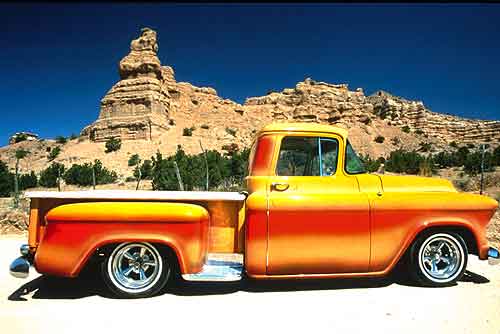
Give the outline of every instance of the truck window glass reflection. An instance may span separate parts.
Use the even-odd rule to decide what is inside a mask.
[[[283,138],[281,144],[277,167],[277,175],[284,176],[327,176],[335,174],[338,154],[338,141],[334,139],[321,139],[318,137],[307,137],[291,136]]]

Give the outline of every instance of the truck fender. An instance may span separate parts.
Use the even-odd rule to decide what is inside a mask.
[[[199,272],[205,262],[208,244],[209,212],[200,205],[181,203],[145,202],[85,202],[58,206],[50,210],[45,217],[46,224],[43,236],[35,255],[35,267],[40,273],[71,277],[77,276],[95,250],[109,244],[139,241],[162,244],[171,248],[177,256],[182,275]]]

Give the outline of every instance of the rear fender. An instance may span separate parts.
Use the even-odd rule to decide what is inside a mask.
[[[35,267],[40,273],[72,277],[77,276],[95,250],[109,244],[140,241],[160,244],[170,247],[177,256],[180,268],[182,274],[186,274],[200,272],[205,261],[208,244],[209,212],[200,205],[179,203],[141,202],[91,202],[62,205],[50,210],[45,217],[47,224],[44,235],[37,250],[34,263]]]

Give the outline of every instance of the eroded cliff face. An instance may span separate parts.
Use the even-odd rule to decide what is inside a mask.
[[[498,145],[500,142],[500,122],[496,121],[476,120],[463,118],[456,116],[437,113],[427,109],[421,101],[413,101],[394,96],[386,92],[379,91],[367,98],[368,102],[372,104],[374,113],[379,116],[384,115],[388,120],[388,125],[402,127],[406,125],[413,131],[420,130],[424,135],[437,138],[447,142],[455,141],[457,142],[477,144],[482,142],[491,143]]]
[[[212,87],[196,87],[186,82],[176,82],[173,67],[162,66],[157,56],[158,48],[156,32],[144,27],[140,37],[131,42],[130,53],[121,60],[119,70],[121,80],[111,88],[101,101],[101,108],[98,120],[82,130],[82,134],[93,141],[103,141],[112,137],[119,137],[123,140],[145,139],[154,141],[160,138],[167,138],[168,147],[174,147],[180,142],[187,151],[200,152],[199,140],[209,149],[220,149],[249,146],[255,132],[269,122],[295,121],[327,123],[347,128],[354,134],[364,138],[353,139],[354,143],[367,153],[379,154],[399,146],[385,142],[386,149],[373,152],[373,136],[382,134],[399,138],[401,142],[415,143],[423,141],[444,145],[452,141],[459,143],[472,143],[489,142],[496,146],[500,141],[500,122],[473,120],[435,113],[427,109],[422,102],[403,99],[382,91],[366,97],[361,87],[352,92],[346,84],[331,84],[308,79],[280,92],[274,92],[265,96],[248,98],[243,105],[220,97]],[[184,128],[194,128],[191,141],[182,136]],[[411,131],[408,135],[401,130],[407,125]]]

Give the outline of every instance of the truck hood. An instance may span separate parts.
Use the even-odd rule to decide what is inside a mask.
[[[426,177],[412,176],[386,175],[377,175],[380,179],[383,191],[386,192],[457,192],[452,183],[446,179]]]

